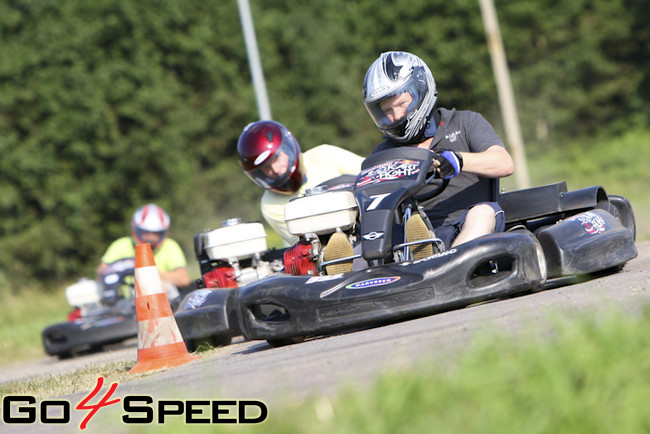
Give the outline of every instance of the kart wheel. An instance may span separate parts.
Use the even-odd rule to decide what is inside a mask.
[[[300,343],[304,341],[305,340],[305,336],[296,336],[294,337],[285,338],[279,339],[275,339],[267,340],[267,341],[271,346],[275,348],[294,344]]]

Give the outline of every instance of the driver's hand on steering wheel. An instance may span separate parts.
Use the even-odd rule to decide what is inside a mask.
[[[463,159],[460,153],[456,151],[445,150],[439,153],[438,153],[433,162],[433,166],[437,177],[444,179],[450,179],[457,175],[461,172],[463,165]]]

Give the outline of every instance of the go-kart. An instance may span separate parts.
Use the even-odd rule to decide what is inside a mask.
[[[234,299],[235,289],[282,270],[281,256],[276,249],[267,250],[266,233],[262,224],[258,222],[243,223],[239,217],[223,221],[222,227],[197,233],[194,237],[194,252],[200,267],[201,277],[195,281],[196,289],[188,293],[181,301],[174,315],[184,341],[189,351],[195,351],[204,343],[215,347],[229,345],[233,337],[241,335],[238,317]]]
[[[135,309],[134,279],[135,263],[134,258],[124,258],[109,264],[101,273],[97,280],[84,278],[66,288],[66,299],[73,309],[68,315],[67,321],[49,326],[42,331],[42,339],[45,352],[49,355],[67,358],[80,354],[101,350],[105,346],[122,342],[137,335],[137,323]],[[171,309],[176,310],[183,294],[187,292],[186,288],[174,288],[167,293]]]
[[[483,301],[539,291],[572,277],[617,270],[636,255],[634,215],[630,203],[622,196],[610,196],[599,186],[568,192],[565,182],[500,194],[497,181],[493,181],[492,198],[501,204],[506,216],[506,232],[487,235],[451,248],[433,235],[409,242],[404,229],[411,216],[420,215],[430,235],[433,229],[418,203],[443,192],[447,183],[432,175],[433,152],[416,148],[401,148],[377,153],[366,159],[352,189],[316,191],[289,202],[284,212],[289,231],[300,236],[301,241],[285,253],[285,273],[270,276],[241,288],[235,294],[242,332],[245,338],[266,340],[273,346],[295,343],[309,337],[365,328],[463,307]],[[431,254],[415,259],[412,253],[425,244],[431,247]],[[422,191],[427,184],[439,186],[425,195]],[[344,255],[327,255],[335,248]],[[348,242],[353,248],[338,248]]]
[[[137,335],[137,324],[135,314],[135,305],[132,293],[134,285],[134,258],[126,258],[111,263],[102,273],[98,280],[83,279],[66,288],[66,299],[73,309],[68,316],[68,321],[52,325],[43,330],[42,339],[45,352],[49,355],[67,358],[88,351],[98,350],[107,345],[121,342]]]

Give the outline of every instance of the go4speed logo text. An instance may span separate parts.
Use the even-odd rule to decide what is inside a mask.
[[[267,418],[268,412],[267,406],[262,401],[252,400],[162,400],[155,401],[152,397],[144,395],[128,395],[122,398],[112,398],[119,384],[114,382],[105,394],[95,403],[90,403],[98,394],[104,384],[104,377],[99,377],[94,389],[73,408],[78,411],[87,412],[79,426],[81,430],[85,429],[90,421],[100,409],[121,403],[124,412],[121,416],[121,421],[126,424],[164,424],[171,417],[183,417],[186,424],[250,424],[261,423]],[[2,425],[23,425],[36,423],[56,425],[62,425],[71,423],[72,404],[66,400],[43,400],[38,403],[35,397],[27,395],[9,395],[2,398]]]

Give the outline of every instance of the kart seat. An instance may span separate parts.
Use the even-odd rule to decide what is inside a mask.
[[[499,192],[497,179],[492,183],[498,187],[493,192],[504,211],[507,225],[572,211],[593,208],[600,202],[609,200],[605,190],[600,186],[595,186],[568,192],[566,181],[559,182],[546,185],[508,192]]]

